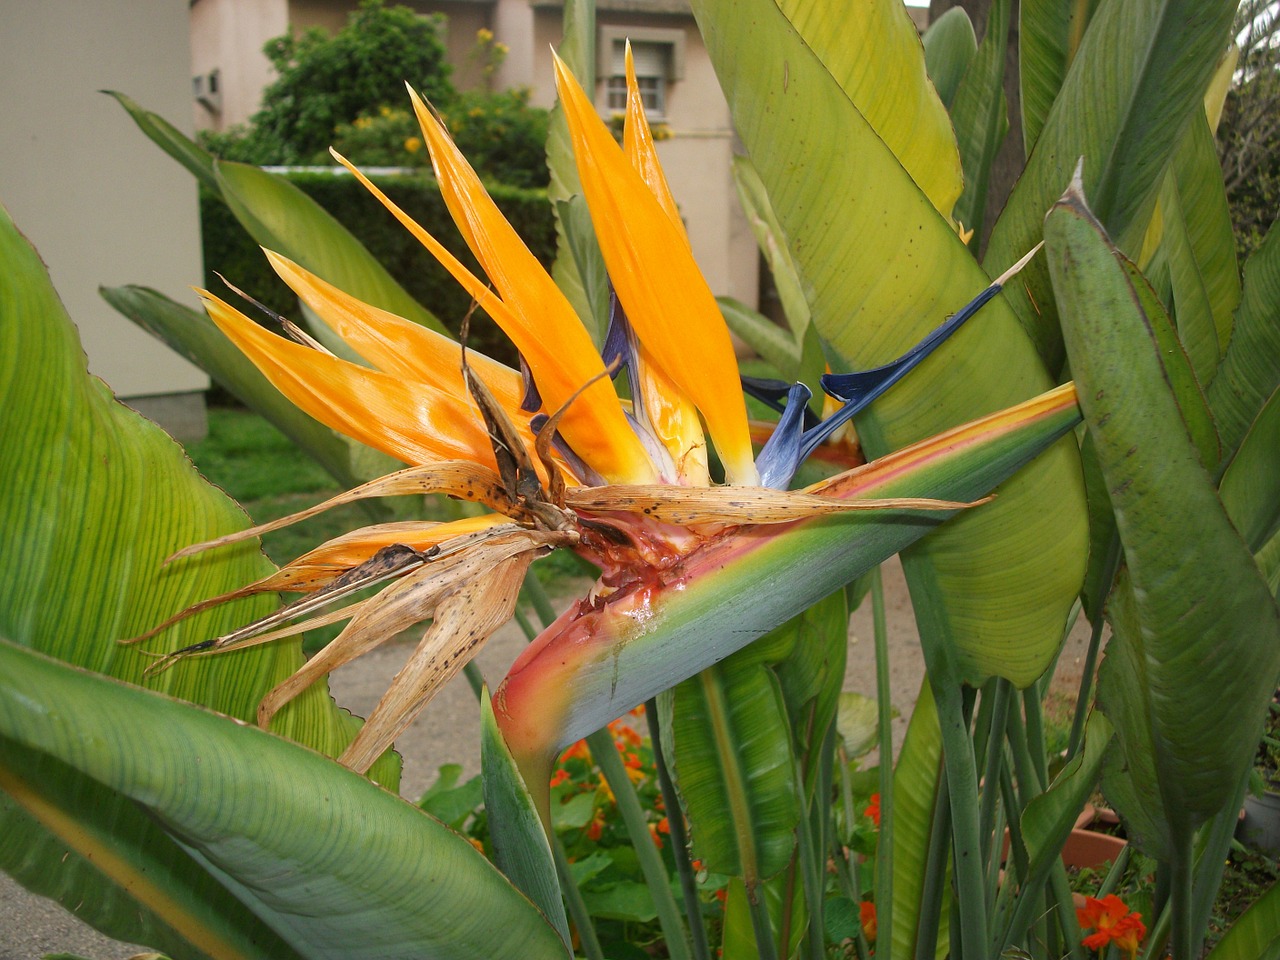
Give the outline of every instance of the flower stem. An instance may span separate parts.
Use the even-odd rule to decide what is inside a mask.
[[[886,932],[877,938],[878,956],[883,960],[891,960],[893,911],[894,761],[892,738],[892,717],[890,664],[888,648],[887,623],[881,565],[877,566],[870,575],[873,622],[873,640],[875,652],[878,725],[880,820],[876,854],[875,901],[877,912],[877,930]]]
[[[673,856],[677,868],[695,960],[710,960],[710,952],[698,894],[696,880],[688,854],[688,841],[679,799],[666,762],[661,743],[657,700],[653,698],[645,704],[645,713],[648,726],[657,777],[667,816]]]

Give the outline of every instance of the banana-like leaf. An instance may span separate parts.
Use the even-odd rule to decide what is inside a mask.
[[[590,292],[590,279],[581,275],[560,205],[582,194],[567,124],[558,101],[551,112],[546,149],[547,161],[550,177],[548,196],[556,215],[557,251],[551,272],[557,285],[569,300],[581,318],[592,316],[592,296]],[[586,90],[594,90],[596,61],[595,40],[595,0],[569,0],[564,4],[562,40],[558,53]]]
[[[759,312],[731,297],[721,296],[716,299],[728,328],[738,336],[763,359],[777,369],[780,374],[790,380],[798,376],[801,365],[801,345],[792,335]]]
[[[922,894],[925,886],[927,861],[942,761],[942,740],[936,707],[927,677],[922,683],[894,771],[893,898],[891,933],[893,955],[899,957],[929,956],[928,947],[922,953],[917,946]],[[949,910],[943,909],[934,956],[945,956],[948,943]]]
[[[977,51],[978,45],[972,23],[963,7],[956,6],[948,9],[932,23],[922,37],[928,74],[943,104],[950,110],[961,81]]]
[[[807,3],[800,0],[776,0],[777,10],[805,38],[810,50],[896,157],[912,179],[943,217],[949,216],[963,185],[959,158],[951,122],[927,75],[918,31],[902,3],[891,0],[871,0],[852,5],[845,3]],[[781,81],[787,87],[791,78],[784,72]]]
[[[441,332],[447,332],[438,319],[414,299],[341,223],[288,180],[250,165],[220,161],[214,164],[221,195],[242,225],[259,245],[278,252],[358,299]]]
[[[1103,784],[1143,847],[1165,858],[1183,851],[1192,831],[1226,804],[1251,763],[1260,718],[1280,676],[1280,613],[1249,552],[1230,523],[1165,380],[1152,328],[1123,264],[1085,204],[1077,182],[1046,220],[1046,240],[1071,368],[1080,380],[1080,400],[1112,501],[1127,567],[1111,597],[1113,636],[1099,681],[1099,702],[1117,730],[1117,749]],[[1196,564],[1185,563],[1187,544],[1194,544]]]
[[[874,0],[858,4],[816,4],[795,0],[777,0],[777,9],[799,32],[823,66],[901,163],[915,183],[942,216],[949,216],[964,185],[950,119],[925,71],[923,51],[918,31],[903,5],[892,0]],[[787,87],[789,77],[783,71],[782,84]]]
[[[1021,0],[1019,29],[1020,85],[1024,147],[1024,154],[1030,155],[1077,51],[1100,0]]]
[[[742,155],[733,158],[732,170],[739,199],[760,249],[771,272],[781,305],[799,354],[799,344],[809,326],[810,318],[809,306],[805,298],[799,274],[788,248],[785,235],[772,209],[767,192],[750,160]],[[780,371],[794,380],[782,366]]]
[[[160,695],[82,671],[7,643],[0,643],[0,739],[58,762],[127,799],[154,819],[187,855],[236,896],[301,957],[318,958],[516,958],[565,956],[561,939],[539,913],[466,839],[413,806],[330,760],[263,731]],[[44,787],[29,781],[18,801],[43,810]],[[220,958],[245,955],[213,941],[200,946]]]
[[[1215,471],[1222,456],[1216,429],[1201,388],[1172,323],[1161,302],[1146,279],[1132,262],[1122,259],[1122,264],[1155,341],[1163,376],[1169,385],[1185,428],[1205,469]],[[1091,550],[1082,596],[1086,612],[1092,623],[1103,613],[1094,603],[1104,600],[1112,584],[1102,582],[1103,577],[1114,577],[1115,570],[1110,553],[1116,529],[1116,522],[1106,481],[1099,467],[1094,437],[1086,435],[1082,444],[1082,459],[1089,504]]]
[[[1280,883],[1275,883],[1246,909],[1227,931],[1206,957],[1206,960],[1280,960]]]
[[[974,250],[983,233],[983,219],[991,166],[1009,130],[1008,107],[1004,89],[1006,50],[1010,19],[1010,0],[996,0],[989,10],[985,35],[960,84],[950,109],[958,141],[964,174],[964,190],[953,211],[953,218],[965,228],[974,230]]]
[[[517,888],[523,891],[553,925],[562,940],[561,950],[566,950],[570,941],[567,922],[550,845],[526,786],[496,725],[487,688],[481,699],[481,742],[484,797],[498,866]]]
[[[1276,392],[1266,403],[1222,477],[1220,484],[1220,494],[1225,510],[1251,552],[1257,553],[1280,532],[1280,392]]]
[[[594,233],[585,199],[580,193],[565,201],[558,201],[555,206],[558,229],[567,244],[590,311],[582,315],[584,323],[588,328],[597,347],[602,347],[608,331],[609,317],[609,280],[601,252]]]
[[[1231,335],[1232,316],[1240,300],[1240,284],[1229,210],[1215,146],[1206,116],[1193,117],[1174,157],[1160,193],[1160,257],[1166,262],[1170,285],[1171,304],[1181,339],[1201,383],[1210,383]]]
[[[158,115],[144,108],[125,94],[115,91],[104,91],[117,100],[144,133],[163,150],[189,170],[197,179],[203,187],[215,193],[219,192],[214,166],[214,158],[206,151],[167,121]]]
[[[749,883],[775,875],[791,862],[796,842],[796,827],[808,795],[794,777],[798,757],[804,774],[810,772],[807,760],[815,754],[832,720],[844,674],[848,614],[843,591],[836,591],[764,637],[674,688],[672,734],[679,791],[690,822],[695,855],[704,860],[712,871],[746,878]]]
[[[675,768],[689,822],[693,852],[714,872],[743,877],[750,888],[781,871],[792,859],[801,804],[786,708],[776,674],[767,666],[751,657],[739,662],[730,657],[679,685],[675,690],[674,719]]]
[[[1235,319],[1232,338],[1217,374],[1209,385],[1208,400],[1217,421],[1225,457],[1231,458],[1259,411],[1280,384],[1280,230],[1273,226],[1262,244],[1245,264],[1242,297]]]
[[[321,465],[346,489],[394,470],[391,459],[333,431],[302,412],[269,383],[253,363],[220,332],[206,314],[190,309],[149,288],[134,285],[99,289],[102,296],[111,306],[210,374],[214,380],[273,425]]]
[[[245,164],[219,162],[165,121],[120,93],[112,93],[148,137],[192,172],[207,187],[220,195],[257,243],[283,254],[357,298],[444,333],[441,323],[399,285],[355,237],[323,208],[286,179]]]
[[[867,368],[899,356],[989,282],[958,236],[917,187],[898,160],[811,51],[803,37],[770,0],[698,0],[693,5],[740,134],[765,185],[810,294],[814,324],[833,349],[856,368]],[[977,682],[995,673],[1024,686],[1044,671],[1059,647],[1063,623],[1084,571],[1085,505],[1075,444],[1066,442],[1001,488],[994,507],[959,519],[915,550],[934,571],[932,597],[912,587],[921,604],[935,606],[958,676]],[[871,457],[1050,387],[1051,381],[1011,310],[997,296],[967,327],[876,403],[857,422],[864,447]],[[851,57],[866,55],[870,38],[842,32]]]
[[[1020,178],[991,235],[984,264],[995,276],[1041,238],[1043,217],[1067,186],[1078,158],[1085,157],[1084,183],[1096,213],[1122,250],[1136,257],[1162,185],[1164,175],[1189,120],[1202,111],[1205,91],[1227,46],[1236,0],[1135,0],[1101,4],[1092,18]],[[1063,353],[1047,269],[1041,261],[1032,263],[1021,276],[1025,282],[1008,296],[1051,371],[1061,368]]]

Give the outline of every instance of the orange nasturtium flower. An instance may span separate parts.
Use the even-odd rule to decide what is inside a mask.
[[[871,795],[868,806],[864,809],[863,813],[867,816],[879,827],[881,818],[880,797],[879,793],[875,793]]]
[[[527,649],[492,698],[498,726],[546,812],[546,787],[557,752],[648,697],[760,635],[861,571],[843,571],[848,532],[832,523],[850,510],[953,511],[969,504],[901,497],[926,484],[904,482],[924,473],[980,496],[1074,425],[1078,418],[1070,386],[796,493],[786,491],[795,467],[829,435],[905,373],[999,289],[1010,270],[905,357],[878,369],[831,379],[831,391],[849,402],[817,427],[803,423],[809,390],[792,386],[779,426],[755,456],[733,349],[715,300],[699,271],[660,166],[631,73],[623,146],[619,146],[568,69],[557,60],[557,82],[584,193],[617,302],[604,360],[573,308],[499,211],[434,114],[410,91],[445,204],[488,279],[480,279],[356,170],[346,164],[513,340],[525,368],[519,372],[461,347],[451,339],[351,297],[281,255],[267,251],[272,266],[307,306],[368,364],[349,363],[289,325],[292,340],[271,333],[210,292],[200,294],[213,321],[291,401],[321,422],[409,465],[300,514],[189,549],[184,554],[245,538],[362,497],[440,492],[485,505],[492,513],[451,523],[399,522],[364,527],[323,544],[265,579],[186,611],[258,592],[299,591],[305,598],[233,633],[177,652],[162,660],[269,640],[347,618],[343,633],[264,699],[257,715],[262,725],[307,685],[415,623],[433,619],[417,650],[339,760],[363,772],[511,614],[528,563],[554,548],[573,548],[603,571],[593,590]],[[724,650],[661,635],[672,609],[742,617],[723,591],[748,590],[748,605],[762,598],[772,606],[723,636]],[[777,558],[810,566],[797,589],[760,590],[761,570]],[[880,535],[885,557],[910,541],[895,523]],[[621,404],[609,378],[625,364],[632,402]],[[359,589],[386,582],[381,592],[333,610]],[[708,438],[723,469],[723,484],[714,484]],[[648,657],[640,669],[619,666],[623,653]]]
[[[1085,947],[1102,951],[1110,944],[1114,944],[1131,960],[1135,957],[1147,930],[1139,913],[1131,912],[1125,903],[1114,893],[1099,899],[1087,896],[1085,906],[1077,909],[1077,920],[1082,929],[1096,931],[1081,940]]]

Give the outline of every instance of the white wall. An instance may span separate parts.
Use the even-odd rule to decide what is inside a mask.
[[[194,306],[188,287],[202,278],[195,179],[142,135],[118,104],[98,90],[119,89],[184,129],[191,125],[187,6],[185,0],[100,0],[96,2],[0,0],[0,95],[5,123],[0,139],[0,200],[42,255],[71,316],[79,326],[91,369],[124,397],[203,390],[208,377],[112,310],[97,293],[98,285],[146,284]]]

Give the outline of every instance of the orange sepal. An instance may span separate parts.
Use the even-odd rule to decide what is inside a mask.
[[[578,172],[608,272],[633,328],[660,367],[694,403],[706,421],[730,483],[752,485],[758,482],[747,427],[746,412],[732,343],[715,299],[696,265],[682,230],[677,227],[639,173],[635,171],[563,61],[555,59],[557,86],[571,136]]]
[[[506,310],[491,313],[527,362],[548,413],[557,410],[588,383],[561,423],[560,431],[571,447],[609,482],[634,482],[637,476],[657,477],[641,443],[625,420],[594,344],[567,299],[492,201],[479,179],[436,118],[416,94],[409,91],[445,202],[466,242],[494,284]]]
[[[495,467],[490,440],[475,406],[424,382],[414,382],[363,367],[273,335],[212,294],[197,290],[214,322],[259,369],[296,406],[337,431],[413,465],[440,459],[461,459]]]
[[[457,397],[468,396],[461,372],[461,344],[433,330],[366,303],[330,284],[286,257],[264,248],[264,252],[278,275],[313,311],[362,357],[382,372],[409,379],[425,381]],[[520,373],[475,351],[468,351],[467,361],[511,416],[515,416],[523,398],[524,389]]]

